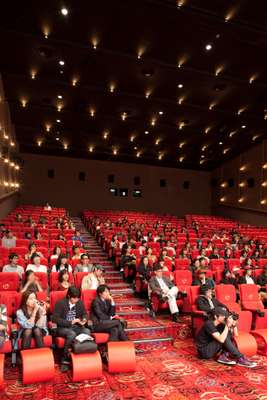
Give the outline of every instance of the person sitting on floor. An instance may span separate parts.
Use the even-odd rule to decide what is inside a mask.
[[[217,362],[228,365],[237,365],[252,368],[256,366],[256,363],[252,362],[241,353],[232,341],[233,335],[238,336],[237,323],[225,308],[217,307],[211,311],[208,320],[204,322],[204,324],[196,336],[195,341],[199,357],[203,359],[211,359],[217,355]]]
[[[213,296],[213,292],[210,286],[208,285],[203,285],[201,286],[200,287],[200,294],[197,299],[196,302],[197,306],[200,311],[204,311],[205,314],[207,314],[212,310],[217,307],[221,307],[226,309],[227,311],[227,307],[218,300]]]
[[[87,325],[91,325],[84,305],[80,298],[81,296],[81,291],[77,288],[72,286],[68,289],[66,297],[56,303],[52,317],[52,322],[57,325],[56,334],[57,336],[65,338],[65,341],[63,351],[63,356],[61,360],[61,364],[69,364],[69,348],[76,336],[83,333],[84,334],[90,335],[91,331]]]
[[[95,290],[97,289],[99,285],[101,285],[105,284],[105,280],[103,276],[105,269],[104,267],[100,265],[96,265],[93,270],[94,271],[87,274],[89,275],[84,276],[82,280],[81,289],[84,290]]]
[[[149,287],[152,293],[154,293],[158,295],[161,302],[168,301],[169,307],[173,321],[177,322],[181,322],[179,318],[179,311],[176,300],[178,293],[178,289],[171,280],[167,277],[163,275],[163,270],[161,264],[156,264],[153,269],[155,276],[152,276],[149,281]]]
[[[21,301],[21,305],[16,314],[17,318],[17,321],[20,326],[19,337],[22,337],[22,350],[31,348],[31,342],[32,338],[36,339],[34,340],[37,348],[43,347],[43,336],[48,334],[47,324],[46,309],[45,303],[38,302],[35,293],[30,291],[27,291],[23,293]]]
[[[20,291],[20,293],[23,293],[27,291],[33,292],[35,293],[43,291],[41,284],[38,278],[32,270],[28,270],[25,274],[25,277],[23,285]]]
[[[24,273],[24,268],[18,264],[19,257],[18,256],[16,253],[10,253],[8,259],[9,257],[9,264],[8,264],[4,266],[2,271],[5,272],[14,272],[18,274],[21,280]]]
[[[87,272],[89,273],[93,271],[94,266],[88,253],[85,253],[80,256],[80,263],[76,265],[75,272],[75,273],[80,272]]]
[[[119,318],[116,314],[116,307],[113,298],[110,293],[108,286],[104,285],[100,285],[97,289],[97,297],[93,301],[91,305],[91,313],[90,313],[93,324],[93,332],[105,332],[110,334],[109,341],[127,341],[129,340],[124,330],[124,323]]]
[[[192,286],[196,286],[207,285],[212,289],[216,288],[215,287],[215,283],[214,280],[206,277],[206,271],[204,270],[198,270],[197,274],[197,278],[194,279],[192,283]]]

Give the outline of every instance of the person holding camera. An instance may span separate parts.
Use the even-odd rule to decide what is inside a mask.
[[[43,303],[37,301],[36,294],[31,291],[27,291],[22,294],[21,304],[20,307],[17,311],[16,315],[17,317],[17,321],[20,326],[20,330],[17,338],[22,338],[22,344],[21,346],[22,350],[31,348],[31,340],[35,338],[36,347],[38,348],[43,347],[43,336],[48,334],[47,322],[46,309],[46,305]]]
[[[196,336],[195,341],[199,357],[203,359],[212,359],[218,355],[217,362],[228,365],[237,365],[252,368],[257,364],[251,361],[241,353],[232,341],[233,336],[238,336],[237,324],[238,314],[230,313],[224,308],[220,307],[215,307],[209,314],[209,318],[204,324]]]
[[[59,301],[55,304],[55,308],[52,317],[52,322],[57,325],[56,334],[57,336],[64,337],[65,341],[63,351],[63,356],[61,360],[61,364],[69,364],[69,348],[74,340],[78,335],[83,334],[90,335],[91,332],[88,326],[89,325],[88,316],[84,304],[80,298],[81,294],[80,289],[72,286],[68,289],[66,297]]]
[[[125,324],[116,314],[116,310],[115,303],[109,289],[107,285],[99,285],[97,289],[97,297],[93,301],[91,305],[91,318],[93,322],[93,332],[104,332],[110,334],[109,341],[127,341],[129,340],[124,330]]]

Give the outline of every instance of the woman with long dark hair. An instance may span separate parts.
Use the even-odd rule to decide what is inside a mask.
[[[44,304],[38,302],[36,297],[35,292],[25,291],[22,296],[20,308],[18,309],[16,314],[17,318],[17,322],[19,323],[20,327],[19,335],[22,339],[22,349],[29,349],[31,346],[31,341],[34,337],[37,348],[43,347],[43,336],[48,334],[47,325],[46,308]]]
[[[40,282],[38,278],[32,270],[28,270],[27,272],[26,270],[24,282],[22,288],[20,292],[23,293],[27,291],[36,293],[42,291],[43,291],[43,289]]]
[[[67,290],[71,285],[69,276],[69,272],[65,269],[64,269],[60,271],[58,277],[58,286],[56,290],[60,291],[61,290]]]
[[[52,270],[52,272],[60,272],[62,270],[67,270],[68,272],[72,272],[72,268],[68,263],[68,259],[66,255],[65,254],[61,254],[58,258],[55,265],[53,265]]]

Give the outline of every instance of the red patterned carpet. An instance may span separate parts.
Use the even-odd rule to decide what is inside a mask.
[[[57,367],[56,378],[50,383],[21,386],[19,369],[12,369],[8,358],[5,373],[6,385],[0,396],[1,400],[15,399],[20,400],[123,400],[176,400],[180,399],[225,400],[239,399],[254,400],[267,400],[267,358],[259,356],[254,357],[259,366],[251,370],[235,366],[225,366],[212,361],[202,361],[197,359],[192,339],[177,340],[173,346],[168,344],[151,344],[145,347],[143,353],[137,355],[138,367],[136,373],[110,375],[105,371],[102,379],[83,382],[79,384],[71,382],[70,375],[61,373]]]

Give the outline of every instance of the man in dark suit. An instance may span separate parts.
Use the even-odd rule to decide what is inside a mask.
[[[91,305],[91,317],[93,324],[93,332],[105,332],[110,334],[109,341],[127,341],[129,340],[124,330],[123,322],[116,315],[116,309],[114,301],[110,293],[108,286],[104,285],[99,285],[97,289],[97,297],[93,301]]]
[[[62,364],[69,364],[69,348],[71,344],[77,335],[82,334],[86,334],[90,335],[91,332],[90,329],[85,327],[88,322],[88,316],[85,309],[84,305],[80,298],[80,290],[72,285],[68,290],[65,298],[59,301],[55,305],[54,312],[52,316],[52,320],[57,326],[56,335],[65,338],[63,353],[63,357],[61,361]]]
[[[155,274],[149,281],[149,287],[151,291],[159,296],[161,302],[168,302],[172,318],[176,322],[181,322],[178,317],[179,317],[179,311],[176,300],[178,293],[178,289],[171,280],[167,277],[163,275],[163,269],[161,265],[157,263],[153,270]]]
[[[256,284],[256,280],[252,277],[253,272],[253,268],[249,265],[248,265],[244,268],[246,272],[244,276],[240,276],[238,280],[238,284]]]

